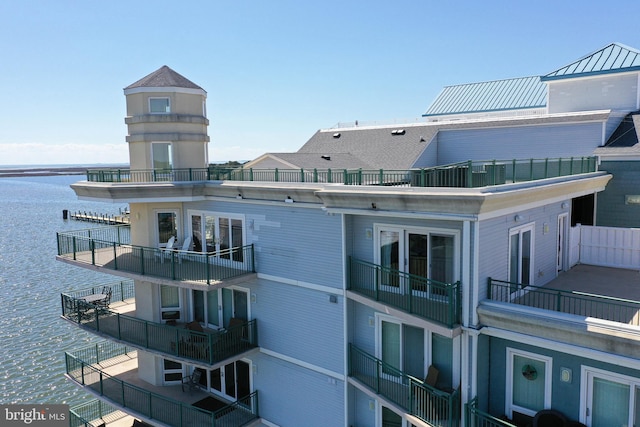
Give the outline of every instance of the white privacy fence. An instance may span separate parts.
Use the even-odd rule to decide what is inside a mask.
[[[569,257],[571,266],[578,263],[601,266],[634,269],[640,269],[640,229],[578,225],[570,229],[570,248]]]

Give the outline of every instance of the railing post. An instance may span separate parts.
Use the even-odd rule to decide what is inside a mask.
[[[375,300],[379,302],[379,288],[380,276],[382,272],[380,267],[378,266],[374,266],[375,276],[374,284],[375,288]]]
[[[562,293],[559,291],[558,290],[557,296],[556,307],[556,311],[560,312],[561,311],[561,307]]]
[[[76,255],[77,245],[76,238],[77,240],[76,236],[74,236],[72,237],[72,241],[73,259],[74,261],[77,260]]]
[[[558,176],[563,176],[562,173],[562,160],[561,156],[558,160]]]
[[[91,253],[91,257],[92,261],[91,264],[94,265],[95,265],[95,241],[91,239],[89,242]]]
[[[318,173],[317,168],[314,168],[313,171],[313,182],[316,183],[318,182]]]
[[[529,180],[532,181],[533,181],[533,175],[534,177],[533,170],[533,159],[530,159],[529,163],[530,165],[530,174]]]
[[[118,328],[117,329],[118,339],[120,340],[122,339],[121,328],[121,322],[120,313],[117,313],[117,316],[116,316]]]
[[[488,280],[487,291],[487,299],[491,300],[492,292],[492,278],[490,277],[488,277],[487,282]]]
[[[113,245],[114,265],[114,270],[118,270],[117,263],[117,245],[114,241]]]
[[[545,179],[548,178],[548,158],[545,158],[545,173],[544,175]]]
[[[330,168],[329,167],[327,174],[327,181],[328,183],[332,183],[332,173]]]
[[[570,157],[570,175],[573,175],[573,157]]]
[[[206,264],[205,265],[206,281],[209,286],[210,284],[210,267],[209,258],[210,256],[208,252],[205,256],[205,260]]]
[[[516,159],[513,159],[512,162],[512,182],[515,183],[516,181]]]
[[[381,168],[380,167],[379,174],[379,185],[382,186],[384,182],[384,170]]]
[[[300,168],[300,176],[301,182],[305,182],[304,171],[304,169],[302,168]]]
[[[473,178],[473,174],[472,170],[473,162],[470,160],[468,160],[467,165],[467,181],[465,187],[468,188],[472,188],[473,186],[473,181],[472,183]]]
[[[274,176],[275,180],[275,182],[278,182],[279,180],[279,172],[278,168],[275,168]]]

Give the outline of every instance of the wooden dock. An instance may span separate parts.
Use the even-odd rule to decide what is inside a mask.
[[[130,225],[130,217],[128,213],[124,213],[117,215],[113,215],[103,214],[88,212],[78,212],[80,211],[70,213],[69,218],[73,220],[89,222],[106,224],[111,225]],[[63,213],[63,219],[64,217],[64,211]]]

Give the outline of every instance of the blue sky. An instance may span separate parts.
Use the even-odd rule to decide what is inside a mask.
[[[295,151],[319,129],[354,120],[362,122],[417,118],[423,113],[445,85],[545,74],[615,41],[640,49],[640,34],[637,30],[640,1],[624,0],[612,4],[600,1],[504,1],[482,0],[308,1],[172,1],[8,0],[0,3],[0,132],[0,165],[128,163],[123,88],[166,64],[208,91],[210,161],[250,160],[266,152]]]

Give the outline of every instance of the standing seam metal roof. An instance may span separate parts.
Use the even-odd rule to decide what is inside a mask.
[[[539,76],[526,77],[451,86],[445,87],[423,116],[485,112],[546,107],[547,98],[546,85],[542,83]]]
[[[571,63],[542,77],[542,81],[556,80],[575,77],[640,70],[640,51],[619,43],[613,43],[601,49],[583,57]]]

